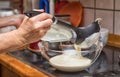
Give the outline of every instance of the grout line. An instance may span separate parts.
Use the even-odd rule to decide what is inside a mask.
[[[116,11],[120,12],[120,10],[110,9],[98,8],[88,7],[84,7],[82,8],[88,9],[92,9],[101,10],[112,11]]]
[[[114,66],[115,68],[114,63],[114,61],[115,57],[114,59],[115,55],[114,56],[115,52],[114,49],[116,48],[112,48],[112,71],[114,71]]]
[[[115,52],[113,48],[112,58],[113,62],[112,63],[112,71],[114,71],[115,65],[114,67],[115,62],[114,64],[115,55]],[[115,27],[115,10],[113,12],[113,34],[115,33],[115,29],[114,31]],[[113,9],[115,9],[115,4],[115,0],[113,0]]]
[[[113,14],[113,34],[115,34],[115,0],[112,1],[114,1],[113,4],[114,4],[113,9],[114,9]]]
[[[94,11],[94,21],[96,18],[96,10],[95,8]],[[94,0],[94,7],[96,8],[96,0]]]

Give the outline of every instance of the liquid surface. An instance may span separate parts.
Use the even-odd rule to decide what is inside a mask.
[[[42,40],[47,41],[56,42],[63,41],[67,41],[71,39],[72,38],[72,34],[70,30],[67,30],[63,28],[59,27],[56,27],[60,25],[55,25],[53,26],[52,27],[46,34],[42,39]]]
[[[75,49],[71,50],[67,50],[63,51],[64,53],[64,54],[56,56],[50,59],[50,63],[55,67],[60,70],[65,71],[69,71],[70,68],[72,72],[73,71],[79,71],[84,69],[90,66],[92,61],[91,60],[87,58],[82,56],[81,54],[81,50],[80,46],[79,46],[75,44],[73,45]]]
[[[87,58],[82,57],[78,58],[75,57],[77,56],[70,56],[66,55],[68,56],[64,55],[60,55],[55,57],[50,59],[50,62],[55,65],[58,66],[71,67],[78,67],[82,68],[83,67],[87,67],[91,64],[91,60]]]

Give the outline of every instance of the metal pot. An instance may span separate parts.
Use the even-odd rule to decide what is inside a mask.
[[[55,42],[43,41],[42,44],[46,49],[46,51],[62,51],[62,47],[61,47],[64,43],[64,45],[71,44],[73,44],[69,41],[59,42]]]
[[[64,39],[58,40],[59,42],[63,41],[68,40],[74,43],[78,43],[76,44],[82,43],[85,39],[86,38],[90,36],[92,34],[96,32],[99,32],[100,30],[99,21],[100,23],[101,19],[98,19],[94,22],[93,22],[87,26],[79,28],[77,28],[72,25],[60,20],[56,19],[56,17],[53,17],[54,24],[53,24],[51,28],[55,30],[55,28],[57,32],[57,29],[59,33],[61,28],[62,31],[62,29],[65,30],[69,31],[69,34],[73,35],[68,38],[63,40]],[[42,12],[36,11],[29,11],[25,13],[28,17],[31,17],[39,14]],[[63,34],[67,35],[64,31]],[[43,39],[41,40],[45,41],[47,40]],[[57,40],[56,38],[55,41]],[[47,33],[49,33],[48,31]]]

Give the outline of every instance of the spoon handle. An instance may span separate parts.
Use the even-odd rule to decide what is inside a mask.
[[[25,15],[29,17],[29,18],[37,15],[43,13],[43,12],[31,10],[32,11],[28,11],[24,13]],[[54,17],[52,19],[54,23],[56,20],[56,18]]]

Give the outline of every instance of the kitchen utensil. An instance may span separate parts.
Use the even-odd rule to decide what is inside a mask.
[[[97,20],[94,22],[93,22],[90,24],[88,26],[79,28],[79,29],[75,27],[70,24],[64,22],[64,21],[56,19],[57,18],[53,17],[54,24],[52,25],[52,29],[53,29],[59,32],[58,33],[60,32],[60,27],[62,31],[62,28],[65,32],[66,28],[68,30],[67,33],[63,32],[61,32],[62,34],[67,35],[68,33],[72,35],[73,36],[69,36],[66,40],[68,40],[74,43],[78,43],[76,44],[82,43],[85,39],[86,38],[92,34],[96,32],[99,32],[100,30],[99,22],[102,20]],[[24,14],[27,15],[29,17],[31,17],[41,13],[42,12],[36,11],[29,11]],[[64,40],[65,42],[65,39],[57,40],[57,39],[53,41],[57,41],[60,42]],[[44,38],[43,40],[45,41]],[[49,33],[48,31],[47,33]],[[59,37],[58,39],[60,39]]]
[[[59,70],[67,72],[74,72],[83,70],[87,68],[94,63],[99,56],[103,47],[103,46],[100,40],[99,40],[100,38],[98,38],[96,42],[95,40],[93,44],[90,49],[90,50],[87,51],[89,52],[85,52],[80,50],[79,51],[75,50],[78,48],[75,49],[74,45],[66,45],[62,46],[62,50],[63,48],[62,52],[63,54],[58,55],[51,58],[49,58],[45,52],[46,52],[46,50],[42,50],[41,53],[43,56],[44,57],[47,59],[52,66]],[[84,53],[84,55],[80,54],[83,53]],[[98,36],[100,37],[100,35]]]
[[[63,7],[59,9],[58,13],[55,14],[58,15],[56,14],[61,15],[70,15],[70,22],[73,26],[78,27],[82,26],[80,24],[82,20],[83,14],[82,16],[83,12],[83,8],[80,2],[78,1],[71,1],[73,2],[66,3]]]
[[[108,37],[106,33],[106,30],[104,34],[103,30],[100,30],[100,31],[91,35],[88,38],[87,37],[84,42],[88,44],[86,47],[84,44],[80,44],[76,45],[77,44],[71,44],[70,46],[69,42],[67,46],[67,44],[65,45],[61,45],[61,47],[62,51],[61,51],[63,54],[58,55],[51,58],[47,56],[48,55],[44,53],[47,51],[43,50],[41,52],[41,53],[43,56],[44,57],[49,61],[52,66],[59,70],[67,72],[74,72],[84,70],[94,64],[97,59],[100,55],[103,48],[105,46],[104,43],[106,44],[107,40],[100,37],[104,37],[106,38]],[[89,47],[91,47],[87,49],[86,51],[82,50],[82,48],[80,49],[79,45],[84,48]],[[87,43],[86,40],[87,38],[87,42],[89,39],[90,43],[91,43],[90,45],[88,41]],[[82,62],[82,60],[84,61],[86,62]],[[82,46],[83,45],[85,46]],[[80,51],[77,51],[78,50]]]
[[[66,5],[69,1],[65,0],[60,1],[62,0],[56,0],[55,3],[55,14],[57,14],[62,7]]]

